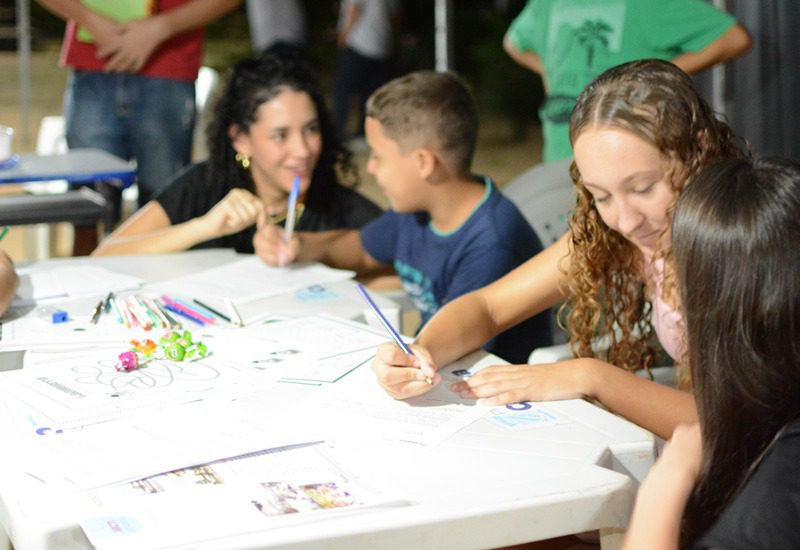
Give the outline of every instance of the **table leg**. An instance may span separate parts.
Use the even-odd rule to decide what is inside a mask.
[[[98,235],[98,228],[96,224],[90,224],[92,225],[74,226],[74,236],[72,256],[88,256],[97,246],[99,242]]]

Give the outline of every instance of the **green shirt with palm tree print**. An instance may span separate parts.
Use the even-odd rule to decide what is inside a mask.
[[[536,53],[544,64],[547,98],[539,110],[544,140],[544,161],[554,161],[572,156],[568,135],[569,119],[577,97],[586,84],[609,68],[634,59],[655,58],[670,60],[683,53],[700,51],[718,38],[736,23],[734,17],[702,0],[529,0],[524,9],[509,27],[507,36],[517,49]]]

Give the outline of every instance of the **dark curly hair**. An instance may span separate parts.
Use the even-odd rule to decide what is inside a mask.
[[[287,89],[308,94],[316,110],[321,131],[322,147],[306,197],[307,205],[319,211],[330,211],[341,206],[337,201],[331,199],[333,188],[342,181],[356,187],[358,181],[358,172],[351,155],[336,136],[317,78],[306,62],[297,55],[280,56],[273,54],[266,55],[241,61],[229,69],[213,108],[213,117],[206,130],[206,137],[209,151],[208,180],[211,184],[223,186],[227,189],[244,188],[254,192],[254,183],[249,171],[244,170],[237,164],[229,133],[230,125],[236,125],[246,133],[256,120],[258,108]]]
[[[700,169],[717,160],[744,156],[728,124],[717,118],[707,103],[699,96],[689,76],[670,62],[649,59],[626,63],[607,70],[588,85],[579,96],[570,120],[570,139],[572,145],[583,131],[590,128],[613,128],[628,131],[656,147],[670,163],[668,178],[677,196]],[[572,162],[571,175],[577,190],[577,202],[570,221],[571,237],[571,276],[568,283],[567,322],[571,346],[578,357],[593,356],[591,340],[599,335],[610,337],[611,345],[606,357],[609,362],[629,370],[648,368],[655,355],[649,343],[652,329],[649,317],[651,306],[642,278],[643,262],[639,250],[623,236],[606,225],[597,210],[592,196],[583,184],[577,165]],[[670,261],[669,238],[661,239],[657,257]],[[674,284],[668,276],[664,286],[667,297],[674,297]]]

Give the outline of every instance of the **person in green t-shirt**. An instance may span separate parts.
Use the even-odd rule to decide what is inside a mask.
[[[542,76],[547,97],[539,111],[543,132],[544,144],[543,161],[553,161],[573,156],[568,137],[569,118],[576,99],[586,84],[607,69],[628,61],[645,58],[657,58],[671,61],[690,75],[737,57],[749,50],[751,43],[750,35],[730,14],[719,10],[702,0],[530,0],[509,28],[504,39],[504,49],[518,63]]]

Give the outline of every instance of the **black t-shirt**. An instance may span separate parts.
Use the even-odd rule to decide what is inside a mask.
[[[764,456],[763,460],[740,493],[724,511],[713,526],[695,543],[695,548],[715,548],[723,550],[800,549],[800,419],[796,419],[788,426]]]
[[[175,176],[171,183],[155,197],[167,214],[173,225],[185,222],[209,212],[229,191],[218,186],[210,186],[207,177],[207,162],[201,162],[190,166]],[[322,210],[307,204],[295,227],[296,231],[320,231],[340,229],[358,229],[382,213],[381,209],[356,191],[337,184],[331,187],[331,195],[325,202],[336,207]],[[254,253],[252,241],[256,228],[252,226],[238,233],[202,242],[191,248],[232,248],[241,253]]]

